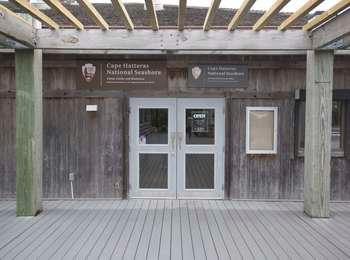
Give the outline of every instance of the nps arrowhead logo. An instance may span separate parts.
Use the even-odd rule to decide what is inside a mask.
[[[200,67],[196,66],[192,68],[192,75],[195,80],[197,80],[200,76],[202,73],[202,69]]]
[[[86,82],[91,82],[93,79],[95,75],[96,71],[96,66],[92,65],[94,64],[89,63],[82,65],[82,75],[83,75]]]

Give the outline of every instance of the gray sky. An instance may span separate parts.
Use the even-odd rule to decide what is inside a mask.
[[[281,11],[288,12],[293,12],[304,4],[308,0],[291,0]],[[253,5],[252,9],[257,10],[265,10],[269,8],[273,4],[274,0],[257,0],[255,4]],[[244,0],[222,0],[220,6],[220,7],[225,8],[238,8]],[[326,0],[313,11],[320,10],[327,10],[341,0]],[[208,7],[212,0],[187,0],[188,6],[201,6]],[[178,5],[178,0],[157,0],[165,4],[169,4]],[[136,2],[140,3],[144,3],[144,0],[123,0],[124,3]],[[106,2],[106,0],[93,0],[93,2]]]

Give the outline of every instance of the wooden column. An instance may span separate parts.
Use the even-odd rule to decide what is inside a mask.
[[[16,188],[17,210],[17,216],[33,216],[42,210],[42,142],[43,138],[42,129],[42,50],[16,50],[15,54],[16,74]]]
[[[330,171],[331,149],[332,102],[333,68],[334,55],[332,51],[308,51],[307,56],[306,108],[305,141],[305,161],[304,184],[304,212],[311,217],[326,218],[330,215],[329,207],[330,193]]]

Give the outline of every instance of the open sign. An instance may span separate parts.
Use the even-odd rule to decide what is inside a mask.
[[[195,119],[202,119],[206,118],[206,114],[204,113],[195,113],[191,116]]]
[[[206,111],[196,111],[192,112],[192,132],[195,133],[204,133],[208,132],[208,112]]]

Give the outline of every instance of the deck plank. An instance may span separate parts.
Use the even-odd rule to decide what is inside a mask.
[[[201,206],[200,201],[194,201],[195,208],[199,225],[201,233],[202,239],[206,254],[207,258],[208,259],[212,260],[213,259],[219,259],[219,256],[212,237],[208,224],[205,214],[204,210]]]
[[[211,211],[212,211],[212,206],[211,208],[207,200],[202,200],[200,202],[204,212],[208,225],[215,247],[216,247],[219,259],[230,259],[235,257],[230,255],[225,242],[219,229],[215,219]]]
[[[122,234],[126,227],[128,221],[131,216],[132,213],[137,212],[138,208],[141,206],[142,202],[141,200],[132,200],[131,203],[128,203],[126,208],[123,210],[122,215],[117,224],[114,228],[111,234],[108,238],[108,239],[103,246],[103,247],[98,257],[98,258],[105,259],[110,259],[117,244],[122,237]]]
[[[75,232],[67,232],[66,235],[61,237],[60,240],[55,241],[55,245],[52,246],[51,251],[55,251],[49,255],[43,256],[47,259],[58,259],[62,258],[66,256],[69,258],[69,256],[77,256],[80,251],[87,252],[88,254],[89,250],[82,250],[82,247],[90,248],[91,247],[87,240],[91,237],[92,229],[95,227],[100,226],[99,223],[103,223],[103,216],[107,215],[105,209],[107,208],[114,209],[114,203],[111,201],[107,201],[107,203],[100,202],[96,203],[95,207],[94,214],[88,214],[84,215],[84,219],[81,223],[76,225]],[[57,248],[54,250],[52,249]]]
[[[149,239],[153,226],[154,215],[157,204],[157,200],[151,200],[147,207],[143,213],[144,217],[141,216],[139,222],[139,226],[135,228],[131,238],[129,242],[123,258],[126,259],[135,259],[137,253],[140,252],[144,259],[146,259],[149,243]]]
[[[145,255],[143,251],[139,250],[138,251],[136,255],[135,259],[158,259],[161,240],[162,229],[164,216],[165,207],[165,203],[164,200],[158,200],[157,205],[155,210],[151,233],[150,235],[148,248],[146,253]],[[141,243],[145,242],[141,241]],[[143,248],[142,245],[141,248]]]
[[[323,247],[328,249],[333,255],[339,259],[350,258],[350,249],[348,245],[349,239],[343,237],[335,230],[333,224],[331,227],[330,223],[333,222],[329,219],[311,219],[303,214],[300,210],[300,207],[296,207],[296,203],[290,203],[284,202],[286,203],[281,203],[281,206],[290,209],[293,213],[297,217],[309,227],[307,228],[305,227],[306,230],[313,230],[316,235],[317,233],[318,240]]]
[[[135,203],[135,201],[128,200],[124,200],[119,203],[119,207],[115,210],[114,211],[109,221],[106,221],[106,225],[102,228],[103,230],[101,234],[100,235],[96,237],[96,242],[90,249],[87,256],[87,259],[98,259],[103,250],[106,246],[118,224],[121,218],[126,211],[127,206],[131,204]]]
[[[149,200],[145,201],[144,200],[142,207],[139,212],[134,225],[131,230],[130,235],[127,233],[124,234],[124,239],[121,241],[124,241],[124,244],[122,244],[118,245],[118,253],[112,256],[112,258],[121,259],[134,259],[143,231],[144,230],[146,221],[148,217],[150,207],[154,204],[154,200],[149,201]],[[119,248],[124,248],[124,252]]]
[[[172,203],[172,219],[171,240],[171,258],[174,259],[183,259],[182,250],[182,241],[181,226],[180,207],[179,200],[173,200]]]
[[[251,233],[248,228],[244,218],[235,210],[230,201],[225,201],[223,202],[225,206],[225,207],[229,213],[232,220],[233,221],[237,224],[237,227],[247,243],[250,250],[251,250],[254,257],[260,259],[267,259],[263,250],[256,239]]]
[[[67,240],[75,233],[80,230],[82,225],[86,222],[90,224],[83,230],[85,231],[91,226],[93,221],[96,216],[101,213],[101,206],[107,202],[101,202],[97,201],[94,203],[89,203],[86,209],[81,209],[73,220],[73,221],[62,226],[54,234],[49,237],[43,242],[40,245],[36,250],[31,252],[31,254],[26,256],[27,259],[53,259],[53,255],[61,248],[63,243]],[[84,218],[80,217],[84,214]],[[79,241],[83,241],[83,239],[79,239]],[[80,237],[85,238],[85,235]]]
[[[294,233],[289,230],[289,225],[284,225],[283,221],[280,218],[276,213],[263,203],[250,202],[251,206],[259,210],[262,216],[268,224],[276,230],[279,234],[278,236],[289,249],[287,249],[292,259],[313,259],[312,255],[305,248],[298,238]]]
[[[0,259],[153,259],[202,259],[344,259],[350,259],[350,203],[331,203],[331,219],[312,219],[303,214],[303,204],[299,202],[227,201],[203,200],[138,200],[72,200],[44,201],[44,213],[36,217],[19,218],[15,217],[15,201],[0,201]]]
[[[158,259],[162,260],[171,259],[171,248],[172,228],[172,200],[166,200],[165,203],[164,208],[164,212],[162,226],[161,237],[159,249]]]
[[[264,252],[264,253],[268,259],[277,259],[279,258],[275,248],[269,242],[265,236],[268,235],[260,229],[256,222],[253,218],[253,213],[252,215],[250,211],[245,208],[240,206],[239,202],[238,201],[236,202],[231,202],[231,203],[233,207],[242,217],[246,221],[247,225],[246,225],[249,231],[256,239],[260,247]]]
[[[223,240],[228,251],[231,259],[233,258],[236,259],[242,259],[243,257],[238,247],[236,242],[232,237],[230,232],[227,226],[225,221],[220,213],[220,210],[217,206],[217,205],[216,201],[208,201],[208,206],[211,210],[212,213],[214,217]]]
[[[4,247],[8,243],[14,239],[21,235],[27,230],[36,225],[43,220],[47,218],[48,213],[52,214],[52,209],[59,206],[63,201],[58,201],[54,204],[44,205],[45,211],[38,216],[34,218],[28,217],[24,217],[16,218],[15,202],[13,202],[13,213],[6,220],[2,220],[5,226],[1,226],[0,243],[0,249]]]
[[[288,221],[293,227],[303,238],[305,242],[306,246],[309,250],[313,250],[312,253],[313,256],[317,256],[316,258],[336,259],[337,257],[330,251],[326,248],[322,242],[323,238],[321,237],[311,229],[296,216],[293,213],[290,209],[279,206],[283,203],[279,203],[275,205],[270,203],[270,206],[276,208],[286,221]]]
[[[20,259],[25,259],[26,256],[36,249],[51,236],[56,236],[60,232],[60,228],[67,225],[72,222],[77,215],[77,211],[71,210],[74,206],[74,202],[67,205],[71,205],[70,207],[56,215],[58,217],[50,219],[48,217],[46,222],[40,222],[44,225],[38,225],[38,227],[31,230],[23,234],[23,238],[18,239],[16,244],[11,247],[9,247],[5,255],[1,255],[1,257],[11,259],[15,258]],[[85,207],[89,202],[85,202],[81,204],[80,203],[79,207]]]
[[[194,254],[192,238],[191,231],[192,226],[191,228],[189,221],[188,211],[187,204],[185,200],[180,200],[180,208],[181,228],[181,235],[182,243],[183,255],[183,259],[190,259],[188,260],[194,259]]]
[[[252,251],[251,250],[252,247],[255,247],[253,242],[253,244],[249,246],[244,236],[241,232],[236,221],[238,220],[233,220],[229,212],[225,207],[223,201],[215,201],[216,205],[219,210],[219,213],[223,219],[225,226],[222,228],[226,228],[228,232],[229,232],[241,255],[243,259],[254,259],[254,256]]]
[[[193,201],[187,201],[188,212],[189,218],[189,224],[191,228],[190,232],[191,232],[193,247],[193,254],[196,260],[197,259],[207,259],[204,247],[198,220],[196,213],[195,206]]]
[[[258,210],[248,205],[251,204],[244,201],[239,201],[241,202],[237,202],[237,203],[239,207],[249,211],[250,213],[248,214],[254,222],[257,229],[258,229],[260,234],[267,240],[273,249],[276,253],[279,259],[286,259],[291,258],[294,252],[292,250],[291,251],[289,246],[284,246],[286,242],[284,240],[283,242],[283,237],[280,237],[280,234],[274,230],[273,226],[272,226],[264,221],[263,218]]]
[[[123,239],[119,239],[115,244],[113,252],[111,256],[111,259],[123,259],[125,252],[126,249],[130,243],[130,239],[131,239],[134,232],[140,234],[144,223],[144,220],[146,216],[150,201],[148,200],[141,200],[140,202],[140,206],[134,209],[132,213],[129,218],[128,218],[122,233],[121,234],[121,238]]]
[[[28,225],[22,226],[15,226],[13,230],[10,230],[10,232],[5,232],[10,236],[12,236],[12,233],[18,234],[12,242],[1,247],[0,255],[0,259],[14,257],[27,247],[31,247],[32,240],[36,238],[40,238],[40,242],[45,236],[47,236],[48,232],[52,232],[57,226],[57,222],[63,221],[66,219],[65,214],[69,209],[73,209],[73,202],[65,202],[59,209],[54,209],[50,212],[37,218],[32,217],[26,218],[28,217],[23,218],[23,223]],[[78,203],[74,206],[78,208],[84,204],[82,203]],[[70,213],[73,214],[74,210]],[[2,238],[0,241],[3,242]]]

